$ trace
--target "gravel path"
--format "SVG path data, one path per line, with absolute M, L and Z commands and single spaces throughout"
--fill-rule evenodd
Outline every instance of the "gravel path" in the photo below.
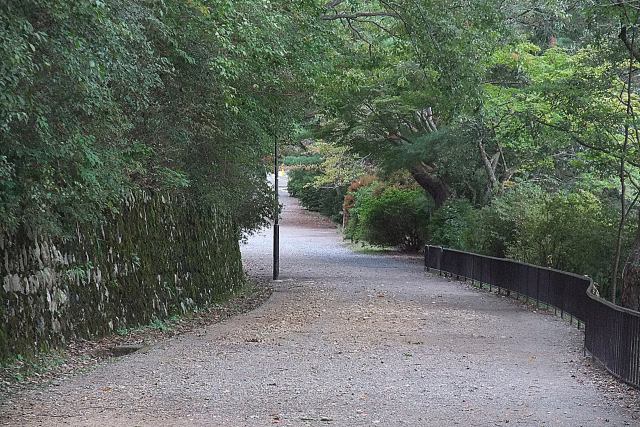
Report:
M 275 293 L 264 305 L 249 313 L 159 343 L 149 349 L 102 364 L 94 370 L 14 397 L 0 408 L 0 423 L 11 425 L 82 425 L 345 426 L 538 425 L 561 426 L 638 425 L 637 395 L 614 381 L 582 357 L 582 333 L 553 316 L 531 312 L 514 302 L 424 273 L 419 258 L 357 253 L 348 248 L 331 225 L 315 215 L 303 211 L 281 191 L 285 205 L 281 231 L 281 281 L 275 284 Z M 263 277 L 271 275 L 271 233 L 253 236 L 243 249 L 245 263 L 253 275 Z

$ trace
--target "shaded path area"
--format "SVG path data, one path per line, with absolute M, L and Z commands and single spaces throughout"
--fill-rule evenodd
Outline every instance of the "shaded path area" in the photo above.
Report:
M 612 381 L 582 358 L 582 333 L 554 316 L 527 311 L 511 300 L 500 298 L 424 273 L 420 259 L 401 256 L 358 253 L 349 249 L 330 223 L 303 210 L 281 190 L 285 207 L 281 229 L 281 277 L 270 300 L 254 311 L 160 343 L 141 353 L 132 354 L 102 365 L 92 371 L 16 397 L 0 408 L 0 421 L 12 425 L 115 425 L 319 426 L 540 425 L 637 425 L 639 420 L 634 394 Z M 243 250 L 246 266 L 254 277 L 271 276 L 271 231 L 253 236 Z

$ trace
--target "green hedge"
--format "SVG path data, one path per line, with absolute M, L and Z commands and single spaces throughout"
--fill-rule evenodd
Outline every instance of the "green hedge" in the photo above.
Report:
M 313 184 L 316 177 L 320 176 L 321 172 L 312 167 L 298 167 L 289 171 L 288 176 L 288 191 L 291 196 L 298 198 L 303 207 L 309 210 L 318 212 L 330 218 L 335 222 L 342 223 L 342 209 L 344 198 L 346 191 L 346 187 L 326 188 L 322 187 L 318 188 Z
M 601 285 L 601 291 L 606 292 L 611 279 L 619 212 L 618 208 L 608 200 L 587 191 L 579 190 L 552 193 L 537 185 L 519 184 L 497 197 L 488 206 L 478 207 L 463 199 L 451 199 L 435 212 L 431 200 L 422 189 L 373 183 L 347 193 L 348 200 L 348 222 L 344 231 L 347 238 L 380 246 L 394 246 L 406 250 L 418 250 L 424 242 L 499 257 L 507 257 L 538 265 L 589 275 Z M 296 168 L 290 172 L 289 191 L 306 207 L 337 219 L 341 218 L 345 190 L 316 188 L 312 184 L 320 172 L 312 167 Z M 624 230 L 622 260 L 628 254 L 636 229 L 634 225 Z

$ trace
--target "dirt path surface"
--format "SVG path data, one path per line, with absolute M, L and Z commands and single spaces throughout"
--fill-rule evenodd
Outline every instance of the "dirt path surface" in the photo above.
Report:
M 281 278 L 271 299 L 256 310 L 157 344 L 149 349 L 102 364 L 94 370 L 12 398 L 0 408 L 0 423 L 11 425 L 86 425 L 339 426 L 545 425 L 562 426 L 639 425 L 637 395 L 593 367 L 582 356 L 582 333 L 553 316 L 527 311 L 514 302 L 424 273 L 419 259 L 396 256 L 355 253 L 346 246 L 332 226 L 316 216 L 303 211 L 281 191 L 286 206 L 281 227 Z M 243 250 L 246 265 L 255 276 L 271 275 L 271 238 L 268 232 L 252 237 Z

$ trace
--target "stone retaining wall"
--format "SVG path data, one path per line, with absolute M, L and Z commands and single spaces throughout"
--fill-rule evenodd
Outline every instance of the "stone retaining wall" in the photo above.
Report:
M 31 235 L 25 232 L 0 237 L 0 359 L 19 354 L 27 354 L 62 344 L 71 337 L 89 338 L 104 335 L 120 328 L 149 323 L 153 319 L 186 312 L 206 305 L 242 284 L 244 279 L 236 229 L 227 216 L 212 209 L 204 209 L 181 197 L 139 195 L 129 199 L 120 213 L 98 228 L 78 228 L 74 237 L 65 240 Z

